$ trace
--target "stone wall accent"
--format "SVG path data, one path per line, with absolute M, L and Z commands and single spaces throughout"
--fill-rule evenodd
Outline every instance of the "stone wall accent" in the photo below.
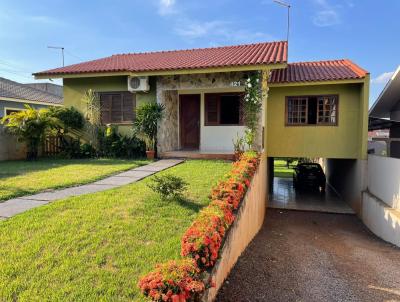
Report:
M 177 91 L 180 90 L 203 89 L 225 89 L 232 88 L 232 82 L 236 82 L 241 81 L 242 86 L 244 83 L 243 79 L 247 77 L 248 72 L 223 72 L 219 73 L 195 74 L 157 76 L 157 102 L 165 105 L 166 108 L 164 120 L 160 124 L 158 135 L 158 152 L 166 152 L 176 150 L 179 148 L 179 143 L 178 139 L 179 135 L 178 122 L 178 108 L 179 104 Z M 257 148 L 261 150 L 262 138 L 262 128 L 261 125 L 256 141 Z
M 164 117 L 159 125 L 158 132 L 158 145 L 157 143 L 158 152 L 163 152 L 175 150 L 179 149 L 179 144 L 178 137 L 179 139 L 178 118 L 178 108 L 179 104 L 178 99 L 178 94 L 177 90 L 161 90 L 157 89 L 157 101 L 165 106 Z
M 207 290 L 202 298 L 202 302 L 210 302 L 214 301 L 219 289 L 242 253 L 261 228 L 263 224 L 265 216 L 267 204 L 267 160 L 264 153 L 257 171 L 252 179 L 251 184 L 240 207 L 235 220 L 228 232 L 225 240 L 223 244 L 219 259 L 211 272 L 210 276 L 215 283 L 215 286 Z

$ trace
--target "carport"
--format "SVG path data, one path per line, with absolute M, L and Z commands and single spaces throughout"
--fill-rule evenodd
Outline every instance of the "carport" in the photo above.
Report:
M 328 182 L 324 193 L 307 188 L 297 189 L 294 188 L 292 175 L 289 172 L 284 175 L 282 173 L 278 173 L 271 168 L 269 173 L 270 177 L 270 191 L 269 208 L 286 209 L 304 211 L 313 211 L 331 213 L 354 214 L 353 209 L 339 195 Z M 275 167 L 280 163 L 272 158 L 269 159 L 270 167 Z M 319 162 L 323 163 L 327 161 L 322 160 Z

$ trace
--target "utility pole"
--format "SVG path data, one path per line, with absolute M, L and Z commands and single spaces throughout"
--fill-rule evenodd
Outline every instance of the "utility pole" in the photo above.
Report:
M 289 42 L 289 37 L 290 21 L 290 11 L 291 5 L 285 2 L 279 0 L 275 0 L 273 1 L 279 5 L 283 6 L 287 8 L 287 42 Z
M 49 49 L 56 49 L 61 50 L 62 58 L 62 64 L 63 68 L 65 66 L 64 63 L 64 47 L 54 46 L 48 46 Z

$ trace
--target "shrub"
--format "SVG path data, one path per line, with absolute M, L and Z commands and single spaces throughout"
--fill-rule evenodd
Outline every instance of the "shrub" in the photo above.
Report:
M 176 197 L 180 197 L 187 186 L 187 184 L 182 178 L 167 174 L 169 175 L 156 176 L 152 179 L 152 183 L 147 186 L 150 188 L 155 192 L 159 194 L 164 198 Z
M 36 159 L 38 155 L 38 150 L 40 143 L 43 141 L 45 134 L 61 127 L 61 122 L 50 114 L 48 109 L 42 109 L 36 110 L 28 105 L 25 105 L 25 110 L 14 112 L 9 115 L 4 116 L 1 121 L 6 127 L 9 132 L 17 136 L 20 141 L 26 142 L 27 146 L 27 159 L 32 160 Z
M 137 108 L 136 113 L 136 119 L 134 123 L 134 128 L 140 137 L 146 144 L 146 150 L 155 150 L 157 135 L 158 122 L 162 119 L 164 111 L 164 105 L 157 103 L 146 103 Z
M 79 130 L 83 129 L 85 122 L 85 120 L 83 114 L 73 107 L 52 107 L 49 109 L 49 113 L 54 117 L 58 119 L 62 122 L 63 126 L 64 132 L 67 132 L 69 128 L 70 129 L 74 129 Z
M 196 219 L 185 233 L 182 239 L 181 255 L 185 257 L 189 256 L 195 260 L 199 269 L 203 271 L 213 266 L 218 258 L 218 253 L 221 246 L 223 237 L 225 233 L 227 226 L 224 220 L 224 214 L 218 207 L 208 207 L 202 210 L 198 218 Z
M 176 302 L 185 301 L 189 298 L 193 299 L 205 290 L 205 285 L 199 275 L 199 271 L 191 259 L 184 259 L 183 260 L 173 261 L 157 266 L 155 270 L 151 272 L 140 280 L 138 285 L 142 293 L 154 301 L 165 301 Z
M 99 151 L 98 149 L 99 156 L 108 157 L 116 157 L 131 158 L 140 157 L 144 156 L 145 152 L 145 148 L 144 143 L 135 136 L 126 136 L 119 134 L 114 126 L 107 125 L 105 129 L 99 131 L 98 137 L 99 145 Z

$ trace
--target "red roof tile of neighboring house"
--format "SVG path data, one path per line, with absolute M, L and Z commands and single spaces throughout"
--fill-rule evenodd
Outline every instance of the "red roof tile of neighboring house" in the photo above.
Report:
M 272 71 L 270 79 L 270 83 L 286 83 L 301 82 L 324 81 L 344 80 L 351 79 L 357 79 L 364 78 L 368 73 L 350 60 L 345 59 L 343 60 L 320 61 L 312 62 L 305 62 L 291 63 L 284 69 L 277 69 Z
M 247 66 L 267 64 L 287 63 L 287 41 L 276 42 L 262 43 L 243 45 L 220 47 L 196 49 L 142 53 L 120 54 L 96 60 L 81 63 L 36 73 L 35 75 L 50 75 L 73 74 L 91 73 L 112 72 L 137 72 L 160 71 L 192 69 L 217 68 L 237 66 Z

